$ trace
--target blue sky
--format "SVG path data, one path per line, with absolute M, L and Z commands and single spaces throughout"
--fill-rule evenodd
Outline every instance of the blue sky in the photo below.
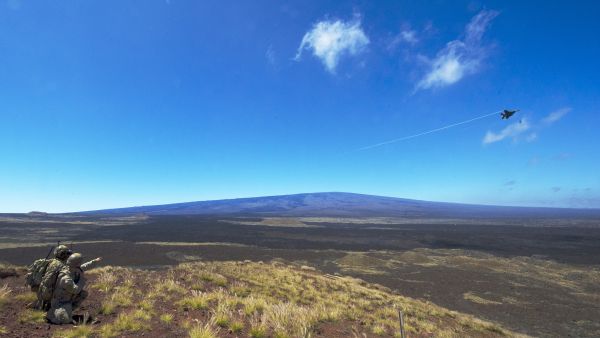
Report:
M 199 200 L 323 191 L 342 191 L 431 200 L 489 204 L 579 207 L 600 207 L 600 158 L 599 154 L 600 90 L 600 6 L 597 2 L 449 1 L 312 1 L 283 2 L 279 1 L 32 1 L 0 0 L 0 212 L 50 211 L 56 212 Z M 368 146 L 449 125 L 512 107 L 522 109 L 509 121 L 492 116 L 423 136 L 373 147 Z

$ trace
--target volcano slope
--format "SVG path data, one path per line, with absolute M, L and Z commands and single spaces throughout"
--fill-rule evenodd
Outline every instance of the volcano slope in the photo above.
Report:
M 269 262 L 231 261 L 183 263 L 166 270 L 141 270 L 119 267 L 103 267 L 88 272 L 90 296 L 75 313 L 91 317 L 96 323 L 92 324 L 56 326 L 45 323 L 44 313 L 28 308 L 36 296 L 23 287 L 22 268 L 15 269 L 19 275 L 4 278 L 0 287 L 0 333 L 9 337 L 120 337 L 128 336 L 165 337 L 388 337 L 399 336 L 398 309 L 403 311 L 405 321 L 404 328 L 410 337 L 480 337 L 523 336 L 502 328 L 497 324 L 443 308 L 430 303 L 391 293 L 387 288 L 350 277 L 324 274 L 311 267 L 290 265 L 280 260 Z

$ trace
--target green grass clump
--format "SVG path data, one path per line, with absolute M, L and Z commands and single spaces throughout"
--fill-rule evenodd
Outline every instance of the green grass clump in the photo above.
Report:
M 220 327 L 224 327 L 224 328 L 229 326 L 230 320 L 228 316 L 222 314 L 217 316 L 215 321 L 216 325 Z
M 19 316 L 19 321 L 21 324 L 32 323 L 41 323 L 45 322 L 46 318 L 46 312 L 37 310 L 27 309 L 26 308 Z
M 174 314 L 167 313 L 163 314 L 159 317 L 160 321 L 166 324 L 170 324 L 173 320 L 174 316 L 172 315 Z
M 204 284 L 200 283 L 196 283 L 191 286 L 191 290 L 200 291 L 204 291 L 205 289 L 205 288 Z
M 187 297 L 178 302 L 179 306 L 188 307 L 194 309 L 201 310 L 208 309 L 209 305 L 209 300 L 206 293 L 199 292 L 195 291 L 192 291 L 192 297 Z
M 258 298 L 251 296 L 249 297 L 248 297 L 243 300 L 244 308 L 244 313 L 249 316 L 254 314 L 257 313 L 262 313 L 266 305 L 266 301 L 262 298 Z
M 372 331 L 374 334 L 382 336 L 386 334 L 386 330 L 384 326 L 382 325 L 375 325 L 374 327 L 373 325 Z
M 244 323 L 240 321 L 234 321 L 230 323 L 229 328 L 233 333 L 240 333 L 243 329 L 244 327 Z
M 108 301 L 102 303 L 100 309 L 100 313 L 105 315 L 114 314 L 116 310 L 116 305 L 112 302 Z
M 188 332 L 190 338 L 216 338 L 218 333 L 218 329 L 215 329 L 213 324 L 214 320 L 211 320 L 203 325 L 197 324 L 191 327 Z
M 265 338 L 266 336 L 266 330 L 264 326 L 260 325 L 259 326 L 255 326 L 250 329 L 249 333 L 251 338 Z
M 120 336 L 124 333 L 129 332 L 138 332 L 138 331 L 150 329 L 148 322 L 151 317 L 146 313 L 142 310 L 138 310 L 133 312 L 127 313 L 120 313 L 117 318 L 113 323 L 107 324 L 100 328 L 100 333 L 101 337 L 115 337 Z
M 92 327 L 88 325 L 80 325 L 69 329 L 58 331 L 54 333 L 53 337 L 58 338 L 84 338 L 93 337 L 94 331 Z
M 32 303 L 36 301 L 37 301 L 37 296 L 35 293 L 31 292 L 27 292 L 27 293 L 16 295 L 14 298 L 17 300 L 22 301 L 28 303 Z

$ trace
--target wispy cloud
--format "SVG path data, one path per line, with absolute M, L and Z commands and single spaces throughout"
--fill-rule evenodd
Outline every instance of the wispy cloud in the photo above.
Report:
M 445 48 L 438 52 L 436 56 L 433 60 L 429 60 L 430 69 L 418 83 L 415 90 L 447 86 L 457 82 L 465 76 L 477 72 L 480 66 L 481 62 L 486 56 L 487 52 L 487 48 L 481 44 L 482 37 L 490 22 L 498 15 L 498 11 L 487 11 L 485 10 L 478 13 L 465 28 L 465 34 L 464 38 L 451 41 L 446 44 Z
M 561 189 L 561 187 L 552 187 L 551 190 L 555 193 L 559 192 Z
M 276 55 L 272 45 L 269 45 L 269 46 L 266 51 L 265 54 L 266 59 L 269 64 L 274 65 L 276 64 Z
M 552 112 L 540 120 L 531 122 L 527 119 L 523 118 L 517 122 L 511 124 L 498 132 L 487 131 L 483 139 L 483 144 L 488 144 L 501 141 L 505 139 L 511 139 L 515 141 L 523 140 L 527 142 L 532 142 L 538 140 L 540 131 L 559 120 L 566 114 L 571 111 L 571 108 L 565 107 Z M 535 164 L 539 163 L 539 159 L 534 163 L 530 162 L 530 164 Z M 521 136 L 524 132 L 528 132 L 527 135 Z M 564 158 L 567 158 L 571 154 L 567 154 Z
M 488 144 L 504 140 L 505 139 L 510 138 L 516 141 L 519 136 L 530 129 L 531 127 L 527 119 L 523 118 L 521 121 L 510 124 L 499 132 L 496 133 L 489 130 L 484 137 L 483 142 L 484 144 Z
M 566 107 L 562 108 L 552 112 L 541 121 L 545 124 L 551 124 L 559 120 L 573 109 L 569 108 L 571 107 Z
M 403 29 L 401 32 L 391 38 L 387 44 L 387 50 L 393 50 L 398 46 L 404 43 L 411 45 L 416 44 L 419 40 L 418 36 L 416 31 L 411 29 Z
M 319 58 L 329 72 L 334 73 L 342 55 L 355 55 L 364 50 L 370 41 L 362 29 L 360 21 L 356 19 L 352 21 L 346 22 L 340 20 L 332 21 L 322 21 L 315 24 L 310 31 L 305 34 L 301 42 L 296 55 L 294 59 L 299 61 L 304 50 L 312 50 L 313 55 Z
M 512 186 L 516 184 L 516 181 L 515 180 L 511 180 L 506 182 L 502 185 L 507 186 Z

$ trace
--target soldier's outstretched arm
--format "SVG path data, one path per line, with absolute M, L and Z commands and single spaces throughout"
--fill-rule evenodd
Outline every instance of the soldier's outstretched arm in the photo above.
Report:
M 95 263 L 99 262 L 103 259 L 100 257 L 99 257 L 85 263 L 81 264 L 80 268 L 84 271 L 91 269 Z

